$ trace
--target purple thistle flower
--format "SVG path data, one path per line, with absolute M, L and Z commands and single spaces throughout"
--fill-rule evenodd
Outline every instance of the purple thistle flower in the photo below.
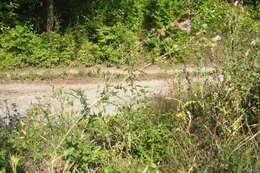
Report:
M 189 33 L 191 32 L 191 24 L 190 19 L 186 19 L 184 22 L 184 23 L 186 26 L 186 32 Z
M 214 38 L 218 41 L 222 39 L 223 38 L 219 35 L 218 35 Z
M 235 1 L 234 5 L 237 6 L 238 5 L 243 6 L 244 5 L 244 1 L 242 0 L 238 0 L 236 1 Z
M 259 67 L 257 63 L 253 63 L 252 66 L 254 68 L 258 68 Z
M 186 19 L 184 22 L 185 25 L 190 25 L 190 19 Z
M 187 25 L 186 28 L 186 32 L 189 33 L 191 32 L 191 25 Z

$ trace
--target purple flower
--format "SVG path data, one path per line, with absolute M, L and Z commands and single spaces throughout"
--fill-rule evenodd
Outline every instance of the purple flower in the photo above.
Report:
M 190 25 L 190 19 L 186 19 L 184 22 L 185 25 Z
M 253 63 L 252 66 L 254 68 L 258 68 L 259 67 L 257 63 Z
M 184 23 L 186 26 L 186 32 L 189 33 L 191 32 L 191 24 L 190 19 L 186 19 L 184 22 Z
M 189 33 L 191 32 L 191 25 L 187 25 L 186 28 L 186 32 Z
M 244 1 L 242 0 L 238 0 L 236 1 L 235 1 L 234 5 L 237 6 L 238 5 L 243 6 L 244 5 Z
M 218 41 L 222 39 L 223 38 L 219 35 L 218 35 L 214 38 Z

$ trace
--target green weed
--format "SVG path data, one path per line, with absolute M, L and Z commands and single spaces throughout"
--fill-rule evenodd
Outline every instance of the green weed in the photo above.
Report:
M 42 73 L 39 77 L 41 80 L 50 80 L 54 79 L 54 75 L 50 72 L 46 72 Z
M 0 73 L 0 79 L 4 79 L 7 78 L 7 74 L 5 73 Z
M 13 80 L 21 80 L 22 78 L 22 76 L 17 73 L 11 73 L 10 75 L 10 79 Z
M 78 73 L 79 76 L 82 77 L 86 75 L 84 71 L 85 70 L 79 70 Z
M 26 79 L 32 80 L 36 80 L 39 76 L 38 74 L 32 71 L 31 71 L 23 77 Z

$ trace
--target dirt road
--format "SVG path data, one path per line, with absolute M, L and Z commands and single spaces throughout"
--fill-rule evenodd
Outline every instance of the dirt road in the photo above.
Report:
M 91 78 L 84 83 L 78 82 L 80 83 L 72 82 L 64 81 L 63 84 L 60 80 L 58 83 L 50 81 L 48 83 L 44 82 L 23 82 L 25 81 L 16 82 L 18 81 L 5 83 L 0 84 L 0 116 L 4 116 L 9 113 L 13 111 L 10 105 L 15 104 L 16 110 L 22 114 L 26 114 L 26 110 L 32 107 L 33 105 L 41 103 L 47 97 L 49 101 L 51 99 L 49 98 L 53 93 L 53 88 L 63 88 L 66 90 L 74 89 L 72 90 L 80 89 L 84 90 L 86 95 L 88 99 L 89 104 L 95 103 L 99 96 L 106 86 L 104 81 L 92 79 Z M 145 75 L 136 82 L 136 85 L 140 85 L 142 87 L 147 86 L 148 95 L 159 94 L 163 94 L 170 90 L 172 86 L 172 79 L 169 74 L 174 73 L 178 73 L 184 70 L 180 68 L 164 68 L 154 67 L 149 69 L 145 70 L 146 75 Z M 126 72 L 122 70 L 118 70 L 106 68 L 108 69 L 101 69 L 106 72 L 113 73 L 126 74 Z M 119 94 L 123 100 L 127 100 L 130 96 L 131 98 L 131 93 L 127 95 L 127 93 L 120 92 Z M 106 106 L 107 113 L 115 113 L 115 107 L 111 106 Z M 205 68 L 200 70 L 200 72 L 210 72 L 214 70 L 213 68 Z M 189 68 L 185 70 L 191 73 L 198 72 L 196 68 Z M 79 100 L 74 100 L 75 103 L 73 107 L 77 109 L 79 105 Z M 123 102 L 116 99 L 112 100 L 112 102 L 119 104 Z M 120 81 L 115 81 L 110 85 L 117 85 Z M 55 101 L 49 104 L 58 105 Z M 98 107 L 92 110 L 94 111 L 98 111 Z M 160 76 L 165 76 L 161 80 Z M 141 73 L 137 73 L 137 77 Z

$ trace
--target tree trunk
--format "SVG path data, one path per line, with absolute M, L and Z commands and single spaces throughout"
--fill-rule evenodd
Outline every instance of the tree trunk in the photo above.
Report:
M 49 32 L 53 30 L 54 22 L 54 0 L 48 0 L 47 13 L 47 32 Z

